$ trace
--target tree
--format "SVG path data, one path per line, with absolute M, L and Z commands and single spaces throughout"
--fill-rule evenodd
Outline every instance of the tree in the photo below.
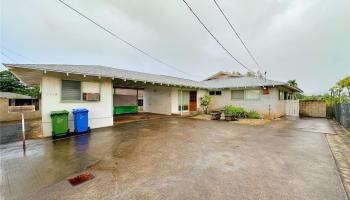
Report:
M 346 88 L 348 91 L 349 97 L 350 99 L 350 75 L 347 76 L 338 82 L 338 85 L 342 88 Z
M 212 96 L 211 96 L 207 94 L 208 95 L 206 95 L 200 99 L 200 105 L 204 111 L 206 115 L 208 112 L 208 108 L 212 100 Z
M 293 80 L 288 80 L 288 82 L 287 83 L 291 86 L 297 86 L 298 85 L 295 79 Z
M 10 92 L 14 93 L 28 95 L 38 99 L 39 96 L 39 88 L 37 87 L 30 87 L 25 85 L 18 80 L 10 71 L 6 70 L 4 71 L 0 71 L 0 91 L 3 92 Z
M 245 76 L 250 77 L 257 77 L 257 74 L 256 73 L 252 71 L 248 71 L 245 75 Z

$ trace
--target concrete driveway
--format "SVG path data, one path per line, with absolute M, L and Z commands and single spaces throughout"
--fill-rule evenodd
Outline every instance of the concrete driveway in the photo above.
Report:
M 24 157 L 20 143 L 1 145 L 1 194 L 0 199 L 144 199 L 283 199 L 332 199 L 339 200 L 347 198 L 325 136 L 326 132 L 332 134 L 332 130 L 326 119 L 279 120 L 265 126 L 254 126 L 242 125 L 225 122 L 209 121 L 181 118 L 166 118 L 120 125 L 115 127 L 95 130 L 91 136 L 83 136 L 55 141 L 43 140 L 30 141 Z M 66 179 L 84 170 L 91 172 L 95 175 L 95 179 L 74 187 L 69 184 Z

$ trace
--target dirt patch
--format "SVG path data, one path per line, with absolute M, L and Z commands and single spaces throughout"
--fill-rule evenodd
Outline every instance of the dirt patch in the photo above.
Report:
M 189 118 L 204 120 L 211 120 L 211 115 L 204 114 L 200 114 L 198 115 L 192 116 Z
M 339 171 L 346 191 L 349 199 L 350 199 L 350 132 L 340 125 L 333 121 L 330 122 L 332 123 L 333 127 L 336 132 L 336 134 L 329 134 L 327 135 L 327 139 L 334 156 Z
M 231 121 L 230 123 L 242 124 L 247 125 L 265 125 L 271 122 L 271 120 L 267 119 L 240 119 L 237 121 Z M 194 116 L 193 116 L 189 118 L 204 120 L 211 120 L 211 115 L 201 114 Z M 223 115 L 220 120 L 223 121 L 224 121 Z
M 119 124 L 129 123 L 131 122 L 144 121 L 148 120 L 164 118 L 169 117 L 168 115 L 157 114 L 151 113 L 132 113 L 134 114 L 129 114 L 115 115 L 114 118 L 114 123 Z
M 250 125 L 265 125 L 271 122 L 271 120 L 267 119 L 240 119 L 237 121 L 232 121 L 231 123 L 241 124 Z

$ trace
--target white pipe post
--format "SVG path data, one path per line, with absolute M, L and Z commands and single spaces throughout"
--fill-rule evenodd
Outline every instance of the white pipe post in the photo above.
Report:
M 139 107 L 138 102 L 138 87 L 136 90 L 136 101 L 137 111 L 138 113 L 138 105 Z
M 23 112 L 21 113 L 22 119 L 22 135 L 23 149 L 27 148 L 26 147 L 25 140 L 25 128 L 24 117 L 24 113 Z
M 181 90 L 181 94 L 180 105 L 181 103 L 180 110 L 180 114 L 182 117 L 183 113 L 183 92 L 181 87 L 180 92 Z

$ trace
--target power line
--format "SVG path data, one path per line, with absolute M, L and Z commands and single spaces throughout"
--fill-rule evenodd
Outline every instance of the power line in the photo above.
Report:
M 3 52 L 0 51 L 0 55 L 1 54 L 6 57 L 6 58 L 14 63 L 18 63 L 16 61 L 7 55 Z
M 197 75 L 193 75 L 181 70 L 174 66 L 169 64 L 150 54 L 139 48 L 130 42 L 122 38 L 110 30 L 101 25 L 81 12 L 71 6 L 65 2 L 61 0 L 58 0 L 58 1 L 78 14 L 82 17 L 94 24 L 114 37 L 143 54 L 157 62 L 175 70 L 182 73 L 188 75 L 195 76 Z
M 232 24 L 229 20 L 225 13 L 223 11 L 220 6 L 217 2 L 216 0 L 213 0 L 216 6 L 220 11 L 230 26 L 233 31 L 239 39 L 240 41 L 243 45 L 245 49 L 250 56 L 258 67 L 259 69 L 263 71 L 261 66 L 260 66 L 255 58 L 251 52 L 243 41 L 241 37 L 239 35 L 235 28 L 234 28 Z
M 220 44 L 220 42 L 217 38 L 207 27 L 204 23 L 193 10 L 185 0 L 182 0 L 191 12 L 196 18 L 199 22 L 212 37 L 230 56 L 232 58 L 239 64 L 243 67 L 249 71 L 253 72 L 254 71 L 250 69 L 245 65 L 233 56 L 228 49 L 225 48 L 221 42 Z
M 2 47 L 2 48 L 13 54 L 14 54 L 27 60 L 32 62 L 36 62 L 35 61 L 17 52 L 15 52 L 15 51 L 3 46 Z

